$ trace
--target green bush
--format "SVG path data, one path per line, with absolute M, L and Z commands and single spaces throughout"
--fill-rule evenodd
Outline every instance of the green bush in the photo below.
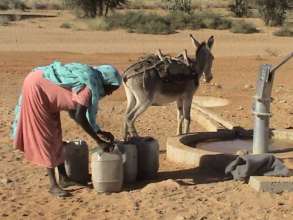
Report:
M 213 29 L 229 29 L 233 23 L 230 20 L 215 14 L 210 13 L 206 13 L 200 12 L 189 14 L 181 12 L 173 12 L 165 16 L 158 15 L 153 13 L 147 14 L 141 11 L 134 12 L 132 11 L 124 13 L 116 13 L 111 16 L 103 18 L 86 20 L 86 22 L 91 30 L 108 30 L 120 28 L 125 29 L 130 32 L 144 33 L 149 34 L 167 34 L 174 33 L 176 30 L 208 28 Z
M 32 7 L 33 9 L 42 10 L 48 10 L 49 8 L 49 4 L 47 3 L 39 3 L 37 2 L 33 4 Z
M 173 25 L 175 29 L 198 29 L 202 28 L 217 29 L 229 29 L 231 26 L 231 21 L 218 15 L 211 13 L 197 12 L 191 13 L 193 14 L 188 14 L 181 12 L 177 12 L 175 13 L 171 13 L 171 14 L 167 16 L 170 21 L 172 21 L 172 25 Z
M 70 23 L 66 22 L 62 24 L 61 23 L 60 28 L 69 29 L 70 29 L 74 26 Z
M 84 12 L 84 17 L 94 18 L 98 15 L 99 16 L 107 16 L 110 9 L 112 11 L 116 8 L 120 7 L 125 4 L 126 4 L 126 0 L 63 0 L 65 5 L 70 8 L 74 9 L 78 9 Z
M 274 35 L 278 36 L 289 37 L 293 37 L 293 28 L 292 28 L 285 26 L 281 28 L 277 31 L 273 33 Z
M 93 18 L 96 17 L 97 13 L 98 1 L 96 0 L 63 0 L 66 7 L 71 8 L 69 9 L 73 9 L 76 11 L 82 11 L 84 17 L 89 17 Z
M 89 29 L 94 30 L 100 30 L 107 31 L 112 29 L 114 27 L 111 27 L 109 23 L 106 22 L 104 18 L 98 18 L 94 19 L 88 19 L 86 22 L 89 28 Z
M 8 10 L 9 8 L 8 0 L 7 2 L 5 1 L 2 2 L 0 2 L 0 10 Z
M 128 2 L 127 0 L 127 5 L 125 5 L 125 8 L 130 9 L 136 9 L 140 10 L 147 9 L 158 9 L 158 8 L 162 9 L 166 9 L 165 6 L 166 5 L 162 2 L 157 0 L 147 0 L 149 1 L 141 0 L 129 0 Z
M 165 6 L 168 10 L 176 12 L 183 12 L 189 14 L 191 14 L 192 10 L 192 4 L 191 0 L 162 0 L 163 4 L 164 2 L 166 6 Z
M 7 16 L 0 16 L 0 26 L 5 26 L 9 25 L 10 20 L 11 21 L 9 17 Z
M 128 30 L 130 32 L 145 33 L 152 34 L 166 34 L 173 33 L 174 29 L 171 24 L 169 20 L 165 17 L 156 14 L 150 13 L 152 14 L 146 14 L 142 12 L 128 12 L 124 14 L 120 14 L 118 13 L 113 15 L 113 16 L 105 18 L 105 22 L 108 23 L 109 27 L 114 28 L 124 28 Z
M 235 21 L 231 23 L 233 24 L 232 25 L 230 31 L 234 33 L 242 33 L 246 34 L 253 33 L 258 33 L 259 31 L 253 23 L 251 23 L 243 21 Z
M 172 21 L 172 25 L 174 29 L 185 29 L 187 28 L 192 29 L 199 29 L 202 27 L 201 24 L 201 20 L 199 17 L 195 16 L 182 12 L 173 12 L 166 16 L 166 18 L 167 20 Z
M 203 28 L 216 29 L 229 29 L 231 26 L 231 21 L 218 15 L 210 13 L 207 13 L 202 15 L 202 26 Z
M 9 25 L 9 23 L 13 21 L 17 21 L 21 20 L 21 16 L 19 15 L 1 15 L 0 18 L 0 26 L 5 26 Z
M 281 25 L 284 23 L 286 16 L 286 12 L 288 9 L 288 0 L 257 0 L 258 10 L 266 25 L 273 26 Z
M 138 33 L 151 34 L 170 34 L 175 32 L 174 28 L 172 26 L 169 21 L 168 21 L 162 17 L 153 17 L 151 20 L 150 18 L 148 22 L 144 22 L 137 25 L 134 30 L 130 30 Z
M 16 9 L 20 9 L 24 10 L 26 7 L 24 3 L 20 0 L 0 0 L 0 10 Z
M 248 16 L 248 0 L 233 0 L 233 3 L 229 5 L 230 10 L 234 13 L 236 17 L 243 17 Z

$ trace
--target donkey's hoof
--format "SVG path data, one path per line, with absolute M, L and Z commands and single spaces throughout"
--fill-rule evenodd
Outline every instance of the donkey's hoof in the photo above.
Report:
M 139 136 L 137 132 L 135 131 L 131 131 L 133 132 L 129 132 L 129 136 L 132 137 L 138 137 Z

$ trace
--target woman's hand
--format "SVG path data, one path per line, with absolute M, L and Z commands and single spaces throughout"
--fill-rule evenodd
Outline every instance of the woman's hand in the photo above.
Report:
M 107 146 L 103 148 L 103 151 L 106 152 L 112 152 L 114 149 L 114 144 L 107 144 Z
M 109 143 L 113 143 L 114 139 L 114 135 L 113 137 L 112 133 L 104 131 L 101 131 L 101 130 L 97 132 L 97 134 L 98 138 L 105 142 Z
M 99 147 L 105 152 L 112 152 L 114 148 L 114 144 L 109 142 L 105 142 L 98 138 L 97 137 L 97 141 L 98 147 Z
M 98 146 L 102 149 L 107 152 L 111 152 L 113 150 L 114 146 L 113 141 L 114 143 L 114 137 L 110 132 L 102 131 L 101 130 L 97 132 L 94 131 L 88 122 L 86 115 L 87 107 L 83 106 L 78 104 L 76 110 L 72 111 L 69 112 L 70 116 L 95 140 Z

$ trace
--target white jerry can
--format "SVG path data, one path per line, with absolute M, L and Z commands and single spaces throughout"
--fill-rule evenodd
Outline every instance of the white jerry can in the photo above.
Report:
M 116 145 L 113 152 L 105 152 L 101 150 L 96 152 L 92 153 L 91 159 L 92 181 L 94 188 L 97 192 L 118 192 L 121 190 L 123 181 L 123 162 L 122 155 Z

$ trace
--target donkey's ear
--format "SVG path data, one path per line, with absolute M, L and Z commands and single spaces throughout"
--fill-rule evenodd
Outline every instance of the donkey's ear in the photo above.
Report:
M 194 38 L 192 34 L 189 35 L 192 41 L 194 47 L 196 48 L 200 46 L 200 43 Z
M 207 44 L 210 49 L 212 49 L 214 42 L 214 36 L 212 36 L 208 39 Z

